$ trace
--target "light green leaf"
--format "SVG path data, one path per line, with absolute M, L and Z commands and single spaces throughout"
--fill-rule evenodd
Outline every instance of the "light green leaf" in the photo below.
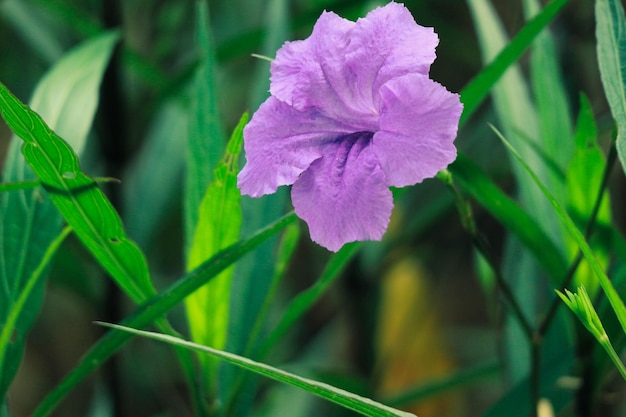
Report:
M 601 187 L 606 165 L 603 153 L 597 143 L 597 132 L 593 112 L 587 98 L 581 95 L 580 108 L 575 139 L 575 151 L 567 171 L 568 211 L 578 220 L 578 224 L 584 229 L 594 209 L 595 199 L 589 196 L 596 196 Z M 599 288 L 591 270 L 586 262 L 582 262 L 578 268 L 574 279 L 575 283 L 584 285 L 588 292 L 595 296 Z M 610 227 L 611 219 L 609 195 L 605 191 L 595 222 L 602 227 Z M 597 248 L 593 251 L 605 270 L 610 258 L 605 249 Z M 579 249 L 575 242 L 568 241 L 568 248 L 572 258 Z
M 84 148 L 98 102 L 100 82 L 114 46 L 119 38 L 119 33 L 115 31 L 105 33 L 83 43 L 66 54 L 42 79 L 37 86 L 30 105 L 43 116 L 48 123 L 64 135 L 80 153 Z M 58 234 L 61 228 L 61 216 L 40 187 L 24 189 L 0 195 L 0 325 L 4 322 L 13 301 L 18 298 L 25 282 L 39 264 L 46 249 Z M 8 362 L 14 369 L 0 370 L 0 397 L 4 392 L 20 362 L 20 354 L 23 339 L 39 312 L 44 280 L 33 291 L 25 309 L 21 312 L 14 337 L 13 354 Z M 13 137 L 2 176 L 8 183 L 26 183 L 36 178 L 21 154 L 21 140 Z
M 249 119 L 246 112 L 241 118 L 228 143 L 225 155 L 214 171 L 212 183 L 208 187 L 200 205 L 197 225 L 193 242 L 190 248 L 186 269 L 190 271 L 220 251 L 238 240 L 242 221 L 242 217 L 240 201 L 241 197 L 237 184 L 238 161 L 243 145 L 243 129 Z M 233 269 L 229 267 L 217 277 L 186 299 L 186 311 L 192 338 L 195 342 L 214 346 L 220 349 L 225 347 L 228 328 L 231 281 Z M 217 376 L 215 362 L 203 356 L 203 378 L 209 383 L 214 384 Z
M 596 0 L 595 4 L 596 24 L 597 52 L 600 74 L 604 89 L 613 117 L 617 123 L 618 131 L 616 146 L 622 167 L 626 171 L 626 113 L 626 18 L 620 0 Z
M 275 380 L 310 392 L 320 397 L 366 416 L 377 417 L 415 417 L 413 414 L 394 409 L 372 400 L 324 383 L 305 378 L 251 359 L 220 350 L 190 342 L 179 338 L 157 333 L 144 331 L 112 324 L 100 323 L 105 326 L 169 344 L 182 347 L 199 352 L 207 353 L 227 362 L 247 370 Z
M 135 302 L 142 301 L 154 293 L 144 256 L 137 246 L 127 238 L 118 214 L 95 182 L 80 170 L 77 157 L 68 144 L 48 127 L 39 115 L 31 110 L 12 95 L 4 85 L 0 83 L 0 111 L 5 121 L 12 131 L 25 141 L 22 150 L 26 160 L 44 186 L 54 204 L 75 231 L 77 235 L 99 262 Z

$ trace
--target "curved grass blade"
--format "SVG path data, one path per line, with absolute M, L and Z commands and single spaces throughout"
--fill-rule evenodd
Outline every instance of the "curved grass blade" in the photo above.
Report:
M 464 106 L 459 125 L 463 125 L 488 95 L 491 89 L 511 65 L 518 60 L 535 39 L 550 23 L 567 2 L 567 0 L 554 0 L 545 6 L 543 10 L 527 23 L 524 26 L 488 66 L 483 69 L 474 79 L 464 87 L 461 93 L 461 100 Z
M 613 117 L 618 125 L 618 134 L 616 145 L 620 162 L 624 171 L 626 172 L 626 63 L 626 18 L 620 0 L 595 0 L 597 51 L 598 61 L 602 83 Z
M 293 374 L 285 371 L 244 357 L 220 350 L 197 344 L 178 338 L 163 334 L 149 332 L 112 324 L 100 323 L 101 325 L 158 341 L 200 352 L 207 353 L 239 367 L 266 377 L 310 392 L 320 397 L 366 416 L 375 417 L 416 417 L 412 414 L 398 410 L 372 400 L 329 385 Z
M 291 212 L 248 238 L 235 244 L 224 250 L 147 301 L 138 308 L 122 322 L 126 327 L 141 328 L 148 326 L 164 315 L 189 295 L 208 282 L 218 274 L 297 219 L 296 215 Z M 119 331 L 113 331 L 101 338 L 84 356 L 81 361 L 61 382 L 56 388 L 45 397 L 33 414 L 33 417 L 39 417 L 48 416 L 69 392 L 127 342 L 131 339 L 132 335 Z
M 512 146 L 496 128 L 492 127 L 494 131 L 516 159 L 523 167 L 551 204 L 560 219 L 571 236 L 577 244 L 583 255 L 597 279 L 613 309 L 624 332 L 626 333 L 626 307 L 596 257 L 580 231 L 565 210 L 551 194 L 545 186 Z
M 119 216 L 94 180 L 90 178 L 80 171 L 77 157 L 68 144 L 48 127 L 41 117 L 18 100 L 4 85 L 0 83 L 0 113 L 12 131 L 25 141 L 22 150 L 26 160 L 44 186 L 54 204 L 82 241 L 102 265 L 135 302 L 139 302 L 154 294 L 145 259 L 138 247 L 126 236 Z

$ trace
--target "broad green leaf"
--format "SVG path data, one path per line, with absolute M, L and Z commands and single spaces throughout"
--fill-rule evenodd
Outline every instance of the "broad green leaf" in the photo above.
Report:
M 216 65 L 214 57 L 214 49 L 208 24 L 209 20 L 208 1 L 196 1 L 196 32 L 197 46 L 200 57 L 200 64 L 193 84 L 186 161 L 187 165 L 185 177 L 184 204 L 185 252 L 187 254 L 193 241 L 198 219 L 198 209 L 207 187 L 212 179 L 213 171 L 224 151 L 225 143 L 217 101 L 218 94 L 215 77 Z
M 416 417 L 412 414 L 398 410 L 377 402 L 371 399 L 363 397 L 333 386 L 296 375 L 272 366 L 224 351 L 190 342 L 179 338 L 157 333 L 144 331 L 112 324 L 100 323 L 105 326 L 169 344 L 184 347 L 199 352 L 207 353 L 229 363 L 266 377 L 310 392 L 320 397 L 366 416 L 375 417 Z
M 114 46 L 119 38 L 119 33 L 115 31 L 105 33 L 85 42 L 69 52 L 49 70 L 36 87 L 31 103 L 32 108 L 39 112 L 45 120 L 67 138 L 79 154 L 84 148 L 98 102 L 100 82 Z M 61 230 L 61 216 L 41 188 L 24 189 L 0 195 L 0 323 L 4 322 L 13 300 L 17 299 L 24 284 L 39 263 L 46 249 Z M 38 314 L 43 290 L 43 280 L 41 280 L 19 318 L 12 347 L 11 359 L 5 363 L 13 368 L 0 370 L 0 397 L 6 389 L 20 361 L 23 339 Z M 37 179 L 20 153 L 21 141 L 17 138 L 13 138 L 2 175 L 4 180 L 10 183 L 22 183 Z
M 597 132 L 593 112 L 589 103 L 585 96 L 581 96 L 580 108 L 575 139 L 575 151 L 567 171 L 568 211 L 576 219 L 580 219 L 579 226 L 584 229 L 593 211 L 596 202 L 595 199 L 601 187 L 606 165 L 603 153 L 597 143 Z M 597 294 L 598 286 L 591 270 L 586 262 L 582 262 L 577 270 L 574 280 L 578 285 L 582 284 L 593 297 Z M 611 219 L 609 194 L 604 193 L 596 219 L 597 224 L 610 227 Z M 604 270 L 608 266 L 609 258 L 607 251 L 597 247 L 594 252 L 598 260 L 602 265 Z M 575 256 L 578 248 L 575 242 L 568 241 L 571 258 Z
M 493 129 L 512 154 L 524 168 L 553 207 L 559 218 L 571 236 L 576 242 L 585 259 L 589 264 L 613 309 L 624 332 L 626 332 L 626 307 L 610 280 L 607 276 L 584 237 L 573 221 L 562 206 L 558 202 L 528 165 L 524 161 L 521 156 L 509 142 L 504 137 L 496 128 Z
M 622 167 L 626 171 L 626 113 L 626 18 L 620 0 L 595 0 L 597 52 L 600 74 L 604 89 L 613 117 L 617 123 L 618 131 L 616 146 Z
M 296 221 L 297 217 L 292 211 L 248 238 L 237 243 L 224 250 L 185 276 L 177 280 L 167 288 L 145 302 L 124 320 L 122 324 L 129 327 L 142 328 L 149 326 L 172 309 L 184 299 L 213 278 L 281 230 Z M 39 417 L 48 416 L 65 397 L 70 392 L 82 381 L 127 342 L 132 338 L 130 334 L 114 330 L 103 337 L 85 354 L 80 362 L 60 383 L 57 387 L 45 397 L 33 414 L 33 417 Z
M 225 155 L 214 170 L 212 182 L 207 189 L 199 208 L 199 214 L 194 239 L 189 251 L 187 266 L 189 272 L 224 248 L 238 241 L 242 221 L 241 204 L 241 195 L 237 186 L 238 161 L 243 144 L 243 129 L 249 119 L 246 112 L 241 118 L 228 143 Z M 228 268 L 217 277 L 186 299 L 186 311 L 192 339 L 200 344 L 211 345 L 221 350 L 225 347 L 228 329 L 232 268 Z M 202 374 L 207 383 L 214 384 L 217 376 L 215 362 L 202 355 L 201 360 L 203 367 Z
M 189 118 L 188 111 L 179 100 L 173 100 L 164 104 L 161 109 L 157 112 L 149 129 L 141 152 L 124 174 L 124 223 L 129 234 L 144 250 L 148 249 L 156 234 L 164 218 L 176 204 L 176 200 L 180 195 L 180 185 L 184 168 Z
M 5 121 L 14 133 L 24 140 L 22 151 L 26 160 L 44 186 L 52 201 L 68 223 L 72 226 L 77 235 L 99 262 L 134 301 L 140 302 L 154 293 L 144 256 L 137 246 L 126 236 L 120 218 L 107 198 L 94 181 L 80 170 L 77 157 L 68 144 L 48 127 L 40 116 L 23 104 L 9 92 L 4 85 L 0 84 L 0 111 Z

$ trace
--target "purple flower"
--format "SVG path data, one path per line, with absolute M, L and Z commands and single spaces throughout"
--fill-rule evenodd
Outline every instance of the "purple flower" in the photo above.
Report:
M 324 12 L 317 22 L 310 37 L 304 40 L 284 43 L 271 66 L 271 95 L 260 107 L 244 130 L 246 164 L 238 176 L 238 185 L 242 193 L 254 197 L 275 192 L 280 185 L 292 185 L 292 201 L 297 215 L 307 222 L 312 240 L 335 252 L 348 242 L 360 240 L 380 240 L 388 225 L 393 206 L 390 186 L 401 187 L 416 184 L 447 167 L 456 157 L 454 141 L 462 108 L 458 95 L 448 92 L 445 87 L 429 79 L 429 69 L 434 60 L 438 38 L 433 29 L 418 26 L 404 5 L 392 2 L 371 12 L 356 22 L 348 21 L 331 12 Z

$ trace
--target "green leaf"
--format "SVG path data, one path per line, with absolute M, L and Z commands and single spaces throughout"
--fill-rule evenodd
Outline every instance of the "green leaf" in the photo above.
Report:
M 597 52 L 600 74 L 604 89 L 613 117 L 617 123 L 618 131 L 616 146 L 622 167 L 626 171 L 626 124 L 626 18 L 620 0 L 596 0 L 595 4 L 596 24 Z
M 185 276 L 177 280 L 170 286 L 145 302 L 122 322 L 127 327 L 142 328 L 151 324 L 168 312 L 186 297 L 208 282 L 218 274 L 256 248 L 279 231 L 296 221 L 297 218 L 293 212 L 282 217 L 262 230 L 257 231 L 254 235 L 227 248 Z M 118 331 L 112 331 L 103 337 L 85 354 L 80 362 L 60 383 L 57 387 L 45 397 L 33 414 L 33 417 L 42 417 L 50 414 L 66 395 L 121 347 L 130 340 L 131 335 Z
M 593 211 L 595 203 L 594 198 L 590 198 L 590 192 L 593 196 L 601 187 L 606 165 L 603 153 L 597 143 L 597 134 L 593 111 L 590 104 L 584 95 L 581 95 L 580 107 L 575 140 L 575 150 L 567 171 L 568 212 L 572 214 L 575 219 L 580 219 L 579 226 L 584 229 Z M 599 288 L 591 270 L 585 261 L 578 268 L 574 279 L 575 283 L 584 285 L 587 291 L 595 297 Z M 604 192 L 595 223 L 602 227 L 611 227 L 611 216 L 609 194 Z M 610 258 L 607 251 L 600 248 L 594 248 L 594 253 L 605 271 Z M 575 242 L 569 241 L 570 256 L 574 257 L 578 249 Z
M 535 257 L 555 283 L 559 283 L 562 279 L 564 273 L 567 269 L 567 264 L 564 257 L 548 237 L 545 232 L 529 214 L 514 201 L 500 190 L 479 167 L 463 155 L 459 154 L 456 161 L 447 168 L 457 183 L 505 226 L 507 230 L 514 234 Z
M 156 114 L 149 129 L 141 152 L 124 175 L 124 223 L 131 237 L 146 251 L 154 239 L 165 217 L 178 202 L 180 195 L 180 185 L 185 162 L 185 150 L 187 139 L 189 113 L 180 100 L 172 100 L 163 105 Z
M 0 113 L 12 131 L 24 140 L 22 151 L 26 160 L 44 186 L 52 201 L 68 223 L 72 226 L 77 235 L 99 262 L 135 302 L 142 301 L 154 293 L 144 256 L 137 246 L 126 236 L 120 218 L 107 198 L 94 181 L 80 171 L 77 157 L 68 144 L 48 127 L 40 116 L 31 110 L 12 95 L 4 85 L 0 83 Z
M 510 66 L 518 60 L 529 46 L 543 30 L 555 17 L 562 8 L 567 2 L 567 0 L 555 0 L 547 4 L 544 9 L 528 22 L 524 26 L 516 35 L 497 55 L 490 64 L 483 69 L 474 79 L 463 88 L 461 95 L 464 107 L 460 122 L 462 126 L 471 116 L 488 95 L 493 87 Z
M 552 170 L 543 157 L 546 152 L 536 152 L 544 149 L 539 136 L 540 128 L 536 109 L 531 99 L 529 87 L 518 65 L 511 65 L 491 91 L 494 105 L 498 118 L 498 122 L 525 160 L 546 184 L 553 185 L 550 181 Z M 503 275 L 510 278 L 513 292 L 527 317 L 534 317 L 541 313 L 540 302 L 544 297 L 545 287 L 538 285 L 538 280 L 516 279 L 516 277 L 539 276 L 542 269 L 517 239 L 509 237 L 506 242 L 503 266 Z M 564 252 L 562 237 L 563 233 L 550 206 L 519 165 L 513 163 L 511 167 L 515 178 L 517 192 L 521 206 L 525 208 L 544 231 L 552 243 L 548 244 Z M 473 16 L 484 62 L 490 62 L 508 44 L 508 36 L 494 8 L 489 0 L 467 0 Z M 505 343 L 507 364 L 513 381 L 518 380 L 527 373 L 526 365 L 530 360 L 525 333 L 515 322 L 507 321 L 505 328 Z M 554 0 L 549 5 L 556 5 Z M 559 190 L 558 195 L 564 194 Z
M 566 169 L 574 152 L 572 119 L 568 103 L 568 98 L 563 83 L 564 78 L 559 68 L 558 54 L 551 31 L 547 28 L 538 35 L 531 48 L 530 65 L 532 88 L 538 115 L 542 152 L 555 162 L 558 167 L 558 172 L 549 172 L 550 184 L 563 184 L 562 176 Z M 523 0 L 527 16 L 536 16 L 540 10 L 539 0 Z M 559 191 L 564 191 L 563 187 L 559 187 Z M 559 200 L 563 201 L 563 196 L 559 196 Z
M 230 139 L 224 157 L 214 170 L 213 180 L 207 189 L 199 209 L 199 215 L 193 243 L 190 247 L 186 270 L 192 270 L 224 248 L 238 241 L 242 222 L 241 195 L 237 186 L 238 161 L 243 145 L 243 129 L 249 119 L 246 112 L 241 118 Z M 221 349 L 225 347 L 228 328 L 232 268 L 228 268 L 217 277 L 186 299 L 186 312 L 193 341 Z M 217 374 L 214 361 L 202 357 L 203 377 L 208 383 L 215 383 Z
M 185 176 L 184 205 L 185 251 L 187 254 L 193 241 L 198 219 L 198 209 L 207 187 L 211 181 L 214 169 L 224 151 L 225 141 L 223 134 L 217 102 L 217 87 L 215 79 L 216 64 L 214 56 L 214 49 L 208 24 L 209 20 L 208 2 L 198 0 L 196 4 L 196 35 L 200 60 L 192 90 L 192 101 L 186 159 L 187 167 Z
M 605 273 L 601 265 L 595 257 L 592 250 L 575 224 L 564 209 L 553 196 L 528 165 L 524 161 L 521 156 L 497 129 L 493 128 L 495 132 L 511 153 L 524 168 L 548 200 L 552 206 L 565 227 L 577 244 L 584 257 L 589 264 L 613 309 L 624 332 L 626 333 L 626 306 L 613 286 L 610 280 Z
M 277 381 L 308 391 L 320 397 L 366 416 L 375 417 L 416 417 L 412 414 L 394 409 L 372 400 L 329 385 L 293 374 L 288 372 L 244 357 L 220 350 L 190 342 L 179 338 L 157 333 L 144 331 L 112 324 L 99 323 L 107 327 L 124 331 L 137 335 L 199 352 L 207 353 L 227 362 L 247 370 Z
M 119 38 L 119 33 L 115 31 L 105 33 L 83 43 L 69 52 L 51 68 L 38 84 L 30 104 L 52 126 L 64 135 L 80 154 L 84 148 L 98 102 L 100 82 L 114 46 Z M 12 302 L 17 299 L 25 283 L 39 264 L 46 249 L 58 234 L 61 228 L 61 216 L 40 187 L 32 189 L 23 189 L 0 195 L 0 325 L 5 321 Z M 26 306 L 21 313 L 17 322 L 11 358 L 5 363 L 13 368 L 0 370 L 0 397 L 2 397 L 20 362 L 23 339 L 37 316 L 42 298 L 44 279 L 33 290 Z M 20 151 L 21 140 L 13 138 L 2 175 L 4 180 L 10 183 L 26 183 L 37 178 L 26 163 Z
M 310 309 L 319 298 L 323 295 L 333 282 L 337 279 L 353 257 L 360 250 L 361 244 L 357 242 L 346 245 L 335 254 L 331 258 L 319 279 L 309 288 L 298 295 L 295 299 L 290 302 L 276 327 L 270 333 L 265 339 L 260 349 L 259 354 L 254 357 L 264 358 L 269 351 L 287 332 L 300 317 Z

